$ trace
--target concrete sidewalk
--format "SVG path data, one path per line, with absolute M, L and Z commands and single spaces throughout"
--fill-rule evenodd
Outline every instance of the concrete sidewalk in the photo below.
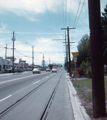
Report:
M 57 89 L 57 91 L 54 97 L 50 107 L 49 106 L 48 113 L 46 119 L 47 120 L 91 120 L 91 119 L 87 114 L 85 108 L 82 106 L 81 105 L 80 99 L 77 97 L 77 93 L 73 86 L 69 76 L 70 75 L 65 72 L 67 71 L 64 71 L 60 81 L 59 85 Z
M 91 119 L 86 112 L 85 108 L 83 107 L 85 106 L 81 106 L 81 103 L 79 97 L 77 96 L 77 92 L 73 86 L 72 81 L 71 81 L 68 73 L 66 73 L 66 77 L 67 83 L 69 90 L 70 95 L 70 99 L 72 106 L 73 111 L 75 120 L 91 120 Z M 78 78 L 78 80 L 82 80 L 80 79 Z M 86 78 L 84 78 L 84 79 L 88 79 Z M 82 79 L 83 81 L 83 77 Z

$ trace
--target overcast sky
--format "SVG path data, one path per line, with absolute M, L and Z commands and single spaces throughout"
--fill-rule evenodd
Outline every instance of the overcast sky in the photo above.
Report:
M 61 28 L 67 28 L 67 26 L 71 28 L 77 28 L 75 29 L 71 29 L 70 32 L 70 41 L 74 42 L 76 42 L 71 44 L 71 52 L 77 52 L 77 47 L 78 43 L 84 34 L 89 34 L 89 27 L 88 4 L 88 0 L 0 0 L 0 56 L 4 58 L 5 58 L 5 49 L 6 43 L 8 48 L 7 51 L 7 56 L 12 56 L 12 43 L 13 31 L 15 31 L 15 58 L 18 59 L 14 62 L 18 62 L 20 58 L 27 61 L 28 64 L 32 63 L 32 47 L 34 44 L 34 54 L 35 58 L 34 63 L 37 64 L 41 65 L 43 57 L 43 53 L 44 54 L 44 58 L 46 62 L 46 64 L 49 64 L 49 60 L 50 58 L 50 63 L 59 63 L 63 64 L 64 63 L 65 51 L 64 40 L 53 40 L 56 39 L 65 39 L 65 31 L 67 30 L 61 30 Z M 104 9 L 107 4 L 107 0 L 101 0 L 101 11 L 102 13 Z

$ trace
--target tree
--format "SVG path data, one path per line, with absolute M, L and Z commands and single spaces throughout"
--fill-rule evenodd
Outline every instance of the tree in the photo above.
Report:
M 52 66 L 54 65 L 50 64 L 47 66 L 51 69 L 54 67 Z
M 106 8 L 105 8 L 103 13 L 102 14 L 101 20 L 102 32 L 103 46 L 103 52 L 104 60 L 104 64 L 106 64 L 107 66 L 107 6 L 106 4 Z
M 79 53 L 77 57 L 77 66 L 80 66 L 82 62 L 82 61 L 87 62 L 87 61 L 90 62 L 90 37 L 86 34 L 85 34 L 80 41 L 77 47 Z

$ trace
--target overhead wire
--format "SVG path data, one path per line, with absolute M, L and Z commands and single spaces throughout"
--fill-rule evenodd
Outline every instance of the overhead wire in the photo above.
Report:
M 75 25 L 75 27 L 76 27 L 79 19 L 82 12 L 83 7 L 85 3 L 85 0 L 84 0 L 80 11 L 77 21 Z
M 66 0 L 65 7 L 65 27 L 67 24 L 67 0 Z
M 80 6 L 81 0 L 79 2 L 79 3 L 76 15 L 74 22 L 73 28 L 75 25 L 78 14 Z
M 28 56 L 27 56 L 16 50 L 14 51 L 19 54 L 25 56 L 23 57 L 33 58 Z
M 65 0 L 63 0 L 63 11 L 64 9 L 63 14 L 63 27 L 65 27 Z
M 70 27 L 70 14 L 69 12 L 68 24 Z M 70 1 L 70 10 L 69 10 L 71 13 L 71 0 Z
M 80 10 L 81 0 L 79 2 L 79 3 L 76 15 L 74 22 L 73 27 L 76 28 L 80 17 L 82 12 L 83 6 L 84 8 L 85 1 L 86 0 L 84 0 L 81 8 Z M 73 31 L 73 36 L 74 38 L 75 30 L 75 29 L 71 30 Z M 79 11 L 80 11 L 80 12 L 79 13 Z
M 52 28 L 55 35 L 55 33 L 54 29 L 50 16 L 47 5 L 45 0 L 44 1 L 45 5 L 47 10 L 47 12 L 50 22 Z

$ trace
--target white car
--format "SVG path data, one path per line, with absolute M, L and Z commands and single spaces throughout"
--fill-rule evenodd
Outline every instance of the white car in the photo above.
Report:
M 34 68 L 32 72 L 34 73 L 32 74 L 36 73 L 39 73 L 40 75 L 41 72 L 39 68 Z
M 57 70 L 58 69 L 54 68 L 53 67 L 52 72 L 57 72 Z
M 49 72 L 51 71 L 50 68 L 48 68 L 47 67 L 46 72 L 50 71 Z

